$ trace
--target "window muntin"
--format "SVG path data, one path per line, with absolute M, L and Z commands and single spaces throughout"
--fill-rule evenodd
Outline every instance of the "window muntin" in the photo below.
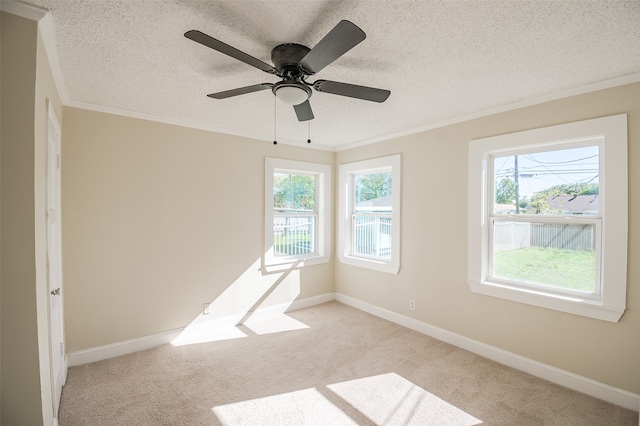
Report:
M 473 140 L 469 143 L 468 204 L 468 282 L 472 292 L 616 323 L 625 311 L 627 274 L 628 196 L 627 115 L 620 114 L 611 116 Z M 495 205 L 493 170 L 501 167 L 494 159 L 546 151 L 554 151 L 585 146 L 598 146 L 599 171 L 598 176 L 597 212 L 577 214 L 563 209 L 563 214 L 515 214 L 512 206 L 511 211 L 500 211 Z M 594 292 L 543 285 L 532 279 L 519 276 L 520 282 L 503 279 L 502 275 L 513 275 L 499 266 L 496 273 L 491 263 L 501 261 L 493 259 L 493 245 L 500 241 L 494 235 L 495 223 L 504 221 L 540 223 L 553 221 L 562 224 L 594 224 L 596 239 L 595 277 L 600 279 L 600 285 L 594 285 Z
M 570 294 L 575 293 L 585 297 L 597 296 L 601 293 L 600 278 L 600 220 L 598 205 L 600 165 L 599 159 L 600 138 L 573 141 L 570 145 L 548 146 L 534 151 L 530 149 L 490 155 L 493 201 L 490 205 L 489 220 L 489 276 L 493 281 L 531 288 Z
M 339 201 L 340 199 L 338 228 L 340 237 L 339 248 L 340 260 L 344 263 L 395 274 L 399 272 L 400 250 L 400 154 L 340 165 Z
M 331 169 L 330 165 L 271 158 L 265 158 L 265 213 L 263 271 L 270 272 L 289 268 L 328 262 L 330 254 L 331 178 Z

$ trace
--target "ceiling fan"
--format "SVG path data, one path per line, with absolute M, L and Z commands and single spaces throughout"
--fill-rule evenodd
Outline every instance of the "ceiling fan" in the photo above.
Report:
M 292 43 L 281 44 L 272 49 L 271 56 L 272 66 L 208 35 L 196 30 L 187 31 L 184 35 L 190 39 L 268 73 L 280 77 L 281 81 L 274 83 L 263 83 L 210 94 L 206 96 L 216 99 L 222 99 L 268 89 L 279 99 L 288 104 L 293 106 L 299 121 L 307 121 L 314 118 L 309 99 L 312 94 L 312 86 L 317 92 L 322 92 L 382 103 L 389 97 L 391 91 L 327 80 L 317 80 L 312 83 L 306 81 L 307 77 L 316 74 L 365 39 L 366 35 L 360 28 L 348 21 L 342 20 L 312 49 L 300 44 Z

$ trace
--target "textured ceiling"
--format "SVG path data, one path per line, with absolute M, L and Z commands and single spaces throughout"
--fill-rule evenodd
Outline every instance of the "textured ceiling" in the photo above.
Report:
M 391 90 L 391 97 L 381 104 L 317 92 L 309 99 L 316 117 L 309 126 L 314 146 L 333 149 L 360 144 L 441 124 L 622 77 L 640 81 L 640 1 L 371 1 L 222 1 L 182 0 L 28 0 L 52 11 L 58 56 L 68 104 L 108 110 L 121 110 L 229 133 L 272 141 L 274 133 L 274 95 L 268 90 L 222 100 L 209 99 L 206 94 L 264 82 L 275 82 L 279 79 L 185 38 L 186 30 L 197 29 L 270 64 L 270 50 L 279 43 L 293 42 L 312 47 L 343 18 L 357 24 L 368 38 L 312 78 L 333 80 Z M 291 107 L 277 102 L 277 140 L 306 145 L 308 124 L 298 122 Z

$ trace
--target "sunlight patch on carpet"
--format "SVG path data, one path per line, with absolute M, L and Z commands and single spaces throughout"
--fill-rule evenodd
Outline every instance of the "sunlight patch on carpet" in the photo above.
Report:
M 313 388 L 303 390 L 214 407 L 212 410 L 223 425 L 306 425 L 315 424 L 338 425 L 357 425 L 352 419 L 323 396 L 320 392 Z
M 170 343 L 174 346 L 180 346 L 203 343 L 213 342 L 234 339 L 247 337 L 247 335 L 234 326 L 219 327 L 214 325 L 203 324 L 193 327 L 188 327 L 176 338 Z
M 326 386 L 332 391 L 350 404 L 377 425 L 445 425 L 468 426 L 481 424 L 483 422 L 419 387 L 395 373 L 389 373 L 340 383 Z
M 250 318 L 243 323 L 242 325 L 246 327 L 256 334 L 261 335 L 295 330 L 308 329 L 309 326 L 285 314 L 280 314 L 265 318 L 256 319 Z
M 395 373 L 388 373 L 325 386 L 334 394 L 376 425 L 405 425 L 470 426 L 479 425 L 482 421 L 414 384 Z M 356 425 L 356 416 L 350 416 L 331 401 L 315 388 L 311 388 L 271 396 L 213 407 L 212 411 L 223 425 Z

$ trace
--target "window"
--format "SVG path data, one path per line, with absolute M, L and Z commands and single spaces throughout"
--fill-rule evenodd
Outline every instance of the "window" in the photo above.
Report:
M 626 115 L 614 116 L 471 141 L 469 153 L 469 253 L 469 283 L 472 291 L 479 293 L 605 320 L 617 322 L 625 310 L 627 245 L 627 160 Z
M 339 226 L 340 246 L 340 260 L 345 263 L 396 274 L 399 270 L 400 246 L 400 154 L 386 157 L 341 165 L 340 170 L 339 204 L 340 216 Z
M 265 248 L 264 265 L 267 271 L 277 270 L 294 266 L 301 266 L 329 262 L 329 237 L 330 233 L 329 218 L 331 207 L 330 203 L 331 173 L 330 166 L 319 164 L 269 158 L 265 159 Z

